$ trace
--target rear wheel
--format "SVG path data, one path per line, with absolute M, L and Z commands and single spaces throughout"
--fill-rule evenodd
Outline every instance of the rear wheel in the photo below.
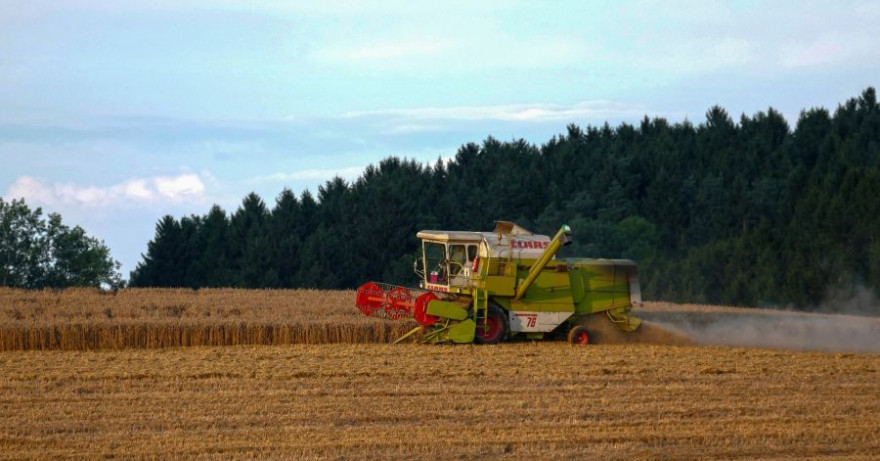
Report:
M 569 332 L 568 337 L 568 341 L 572 344 L 581 345 L 585 345 L 590 343 L 590 336 L 588 331 L 585 327 L 581 326 L 574 326 Z
M 502 309 L 496 306 L 489 306 L 488 311 L 488 315 L 485 321 L 481 321 L 477 323 L 475 335 L 475 342 L 479 344 L 497 344 L 506 338 L 508 331 L 508 324 L 506 312 Z

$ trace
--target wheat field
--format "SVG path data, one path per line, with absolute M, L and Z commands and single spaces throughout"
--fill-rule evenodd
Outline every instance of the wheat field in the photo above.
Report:
M 875 459 L 880 451 L 880 355 L 804 352 L 716 347 L 684 347 L 637 345 L 571 346 L 565 343 L 539 342 L 491 346 L 347 345 L 341 344 L 274 346 L 207 347 L 114 351 L 0 352 L 0 459 L 122 458 L 267 459 L 526 459 Z
M 638 314 L 693 335 L 692 345 L 606 344 L 579 347 L 552 341 L 510 343 L 493 346 L 384 345 L 411 324 L 364 317 L 352 305 L 353 291 L 123 290 L 113 295 L 91 290 L 27 292 L 0 288 L 0 379 L 0 459 L 167 458 L 218 459 L 242 458 L 285 459 L 583 459 L 876 459 L 880 446 L 880 353 L 826 352 L 697 345 L 731 334 L 735 340 L 757 325 L 770 325 L 780 336 L 797 341 L 820 330 L 877 344 L 879 319 L 836 316 L 848 329 L 827 331 L 829 316 L 647 302 Z M 794 341 L 786 349 L 812 349 L 811 343 Z
M 183 289 L 127 289 L 109 293 L 91 289 L 30 291 L 0 288 L 0 350 L 116 350 L 134 348 L 247 345 L 388 343 L 417 325 L 410 321 L 391 321 L 363 316 L 354 306 L 354 291 L 289 290 Z M 639 335 L 623 335 L 613 330 L 606 335 L 627 343 L 633 339 L 662 344 L 696 343 L 812 350 L 880 352 L 880 318 L 811 314 L 755 309 L 648 302 L 635 311 L 637 315 L 656 324 L 643 328 Z

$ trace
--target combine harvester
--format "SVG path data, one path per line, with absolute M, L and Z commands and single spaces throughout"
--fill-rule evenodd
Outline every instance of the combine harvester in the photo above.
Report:
M 511 222 L 498 221 L 493 232 L 421 231 L 417 235 L 422 241 L 422 256 L 415 261 L 414 270 L 421 280 L 419 289 L 369 282 L 357 289 L 356 305 L 365 315 L 381 315 L 391 319 L 412 318 L 421 325 L 394 341 L 399 342 L 411 337 L 427 343 L 443 342 L 493 344 L 512 338 L 540 339 L 547 337 L 566 337 L 573 344 L 586 344 L 593 341 L 597 330 L 606 330 L 610 322 L 612 330 L 631 333 L 640 327 L 642 321 L 629 313 L 641 300 L 636 264 L 628 260 L 580 259 L 555 259 L 556 254 L 562 247 L 571 243 L 571 230 L 565 224 L 552 239 L 545 235 L 537 235 Z

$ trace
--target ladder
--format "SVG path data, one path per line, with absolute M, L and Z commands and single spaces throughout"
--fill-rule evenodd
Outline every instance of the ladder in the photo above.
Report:
M 482 329 L 483 334 L 487 333 L 488 325 L 487 321 L 488 315 L 488 300 L 489 296 L 486 279 L 484 275 L 488 276 L 492 262 L 491 253 L 487 245 L 487 254 L 484 261 L 479 265 L 480 272 L 473 275 L 472 281 L 473 285 L 472 295 L 473 297 L 473 317 L 478 329 Z M 510 252 L 508 252 L 508 263 L 510 263 Z
M 488 315 L 488 290 L 486 290 L 484 286 L 475 287 L 473 291 L 473 304 L 474 320 L 478 328 L 483 328 L 483 334 L 485 334 L 488 327 L 487 321 Z M 482 283 L 479 285 L 485 285 Z

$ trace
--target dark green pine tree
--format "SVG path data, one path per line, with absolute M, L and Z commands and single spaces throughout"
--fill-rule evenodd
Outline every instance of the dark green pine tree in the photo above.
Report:
M 319 188 L 318 196 L 320 225 L 305 241 L 303 255 L 300 260 L 300 266 L 308 276 L 306 286 L 334 288 L 344 288 L 357 286 L 363 276 L 367 262 L 363 257 L 357 245 L 357 234 L 360 230 L 353 218 L 357 215 L 356 206 L 348 185 L 341 177 L 336 177 Z
M 213 205 L 208 214 L 201 218 L 201 223 L 198 243 L 201 249 L 198 259 L 193 264 L 191 277 L 199 282 L 198 286 L 215 287 L 228 287 L 235 286 L 235 280 L 230 261 L 231 241 L 230 237 L 231 233 L 230 224 L 225 211 L 219 205 Z
M 178 287 L 184 284 L 186 269 L 181 257 L 185 249 L 185 242 L 180 224 L 171 215 L 166 215 L 156 224 L 156 233 L 152 241 L 148 243 L 147 253 L 142 255 L 143 261 L 138 264 L 130 276 L 130 285 L 137 287 Z
M 299 267 L 299 260 L 302 243 L 299 227 L 303 225 L 300 204 L 296 196 L 288 189 L 284 189 L 276 200 L 276 204 L 271 213 L 268 229 L 270 239 L 273 249 L 273 257 L 272 266 L 278 273 L 278 286 L 290 288 L 296 286 L 296 278 Z
M 250 288 L 261 288 L 274 287 L 278 285 L 278 272 L 272 265 L 274 257 L 268 230 L 268 225 L 270 214 L 264 202 L 257 194 L 252 192 L 245 197 L 240 207 L 233 215 L 230 221 L 231 256 L 236 286 Z
M 199 262 L 205 245 L 203 239 L 201 217 L 193 215 L 189 217 L 184 217 L 180 220 L 181 236 L 183 247 L 180 256 L 180 264 L 185 267 L 183 285 L 194 288 L 204 285 L 205 281 Z

